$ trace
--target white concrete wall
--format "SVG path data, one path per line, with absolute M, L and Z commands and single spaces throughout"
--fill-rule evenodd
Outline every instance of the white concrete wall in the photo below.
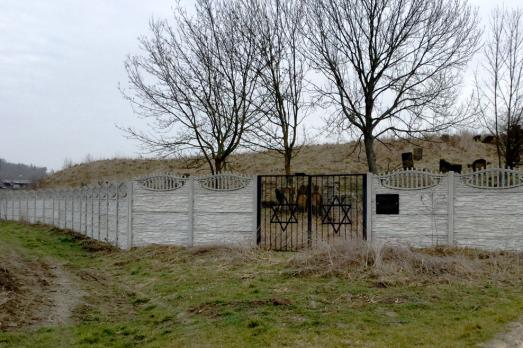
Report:
M 246 187 L 238 190 L 226 191 L 213 191 L 205 188 L 197 182 L 195 182 L 194 189 L 194 232 L 193 241 L 194 245 L 225 244 L 233 244 L 254 246 L 256 243 L 256 218 L 257 214 L 256 207 L 256 181 L 253 177 Z
M 225 175 L 222 180 L 234 183 L 240 182 L 245 185 L 235 189 L 215 190 L 207 188 L 200 181 L 210 178 L 182 178 L 165 176 L 167 183 L 185 181 L 182 187 L 162 188 L 158 189 L 158 180 L 149 187 L 146 183 L 147 178 L 141 179 L 125 184 L 125 190 L 116 192 L 114 188 L 124 184 L 109 184 L 77 190 L 15 191 L 0 191 L 0 218 L 5 220 L 26 221 L 33 223 L 39 222 L 74 231 L 94 239 L 110 243 L 121 248 L 158 244 L 187 246 L 200 245 L 256 245 L 256 179 L 230 175 Z M 151 178 L 163 180 L 162 175 Z
M 425 189 L 391 189 L 384 186 L 381 180 L 386 176 L 372 176 L 370 204 L 371 235 L 372 241 L 403 244 L 421 247 L 440 245 L 451 245 L 492 250 L 523 250 L 523 186 L 507 188 L 478 188 L 465 183 L 466 175 L 451 173 L 442 178 L 440 183 L 434 187 Z M 393 193 L 399 194 L 399 215 L 376 215 L 376 194 Z M 511 172 L 523 185 L 523 172 L 520 178 L 516 172 Z
M 10 191 L 0 191 L 0 218 L 7 220 L 24 220 L 33 223 L 41 222 L 63 228 L 71 229 L 88 237 L 107 242 L 122 248 L 155 244 L 166 244 L 188 246 L 225 244 L 230 245 L 256 245 L 256 178 L 236 177 L 243 183 L 241 187 L 233 189 L 215 190 L 204 184 L 205 178 L 184 178 L 186 184 L 168 189 L 149 189 L 143 179 L 127 183 L 124 190 L 117 195 L 108 193 L 108 186 L 87 188 L 81 191 Z M 452 245 L 477 248 L 523 250 L 523 186 L 507 188 L 477 188 L 464 182 L 465 176 L 451 174 L 437 177 L 440 183 L 432 187 L 417 189 L 405 189 L 391 188 L 390 182 L 385 186 L 384 176 L 372 176 L 369 182 L 368 219 L 369 235 L 372 241 L 405 244 L 416 246 Z M 399 215 L 377 215 L 376 210 L 376 194 L 399 194 Z M 523 182 L 523 174 L 513 173 L 516 183 Z
M 371 200 L 371 215 L 372 237 L 374 241 L 403 244 L 407 243 L 416 246 L 426 246 L 446 244 L 448 240 L 448 178 L 443 178 L 439 186 L 426 189 L 407 190 L 403 189 L 393 189 L 383 186 L 379 176 L 373 176 L 373 184 Z M 376 215 L 376 194 L 399 194 L 399 215 Z
M 116 192 L 109 193 L 110 186 L 86 188 L 82 191 L 76 190 L 61 190 L 23 191 L 0 191 L 0 218 L 5 220 L 24 221 L 32 223 L 43 223 L 66 229 L 72 230 L 91 238 L 110 243 L 121 248 L 128 247 L 128 204 L 125 192 L 120 192 L 117 198 Z M 103 193 L 98 196 L 94 194 L 100 191 Z
M 183 187 L 170 191 L 152 191 L 145 188 L 137 182 L 134 182 L 133 194 L 132 223 L 132 242 L 133 246 L 141 246 L 151 244 L 166 244 L 187 246 L 190 245 L 190 227 L 189 220 L 191 188 L 187 181 Z
M 162 191 L 149 190 L 138 182 L 134 182 L 134 187 L 132 215 L 132 234 L 133 246 L 141 246 L 151 244 L 159 244 L 188 246 L 209 245 L 255 245 L 256 237 L 256 181 L 252 177 L 247 186 L 236 190 L 211 190 L 202 186 L 198 178 L 187 178 L 183 186 L 172 190 Z
M 455 224 L 454 236 L 456 245 L 460 246 L 490 249 L 508 249 L 523 250 L 523 186 L 507 189 L 482 189 L 466 186 L 458 177 L 456 183 L 454 208 Z

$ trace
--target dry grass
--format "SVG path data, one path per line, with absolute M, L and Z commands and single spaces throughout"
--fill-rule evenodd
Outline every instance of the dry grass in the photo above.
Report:
M 445 247 L 415 248 L 393 245 L 378 245 L 354 240 L 328 244 L 322 244 L 315 248 L 294 252 L 275 252 L 257 248 L 218 246 L 206 246 L 189 248 L 168 246 L 152 246 L 137 248 L 126 254 L 114 254 L 117 264 L 122 265 L 117 259 L 124 258 L 129 263 L 146 260 L 161 264 L 200 263 L 211 264 L 218 268 L 233 265 L 251 265 L 262 273 L 264 269 L 271 267 L 288 276 L 295 277 L 340 277 L 353 280 L 369 281 L 378 287 L 401 286 L 416 284 L 421 285 L 468 281 L 473 282 L 488 279 L 493 282 L 523 283 L 523 253 L 496 251 L 486 251 L 474 249 Z
M 112 181 L 119 181 L 142 176 L 155 172 L 175 172 L 181 174 L 207 174 L 208 170 L 204 162 L 196 159 L 183 160 L 169 159 L 165 160 L 149 159 L 114 159 L 91 161 L 81 164 L 76 164 L 57 172 L 41 182 L 39 187 L 79 186 L 107 180 Z M 483 158 L 492 163 L 496 163 L 496 155 L 495 146 L 476 142 L 472 139 L 473 133 L 464 133 L 443 138 L 445 142 L 439 137 L 434 137 L 427 142 L 398 140 L 390 139 L 386 141 L 387 146 L 377 143 L 376 148 L 377 160 L 380 171 L 389 171 L 401 168 L 401 153 L 411 151 L 416 147 L 423 147 L 423 159 L 415 163 L 416 167 L 437 170 L 441 158 L 453 163 L 461 163 L 465 168 L 476 159 Z M 366 172 L 367 166 L 364 151 L 356 147 L 355 143 L 346 143 L 342 144 L 331 144 L 311 145 L 305 146 L 293 161 L 293 171 L 312 174 L 329 173 L 357 173 Z M 280 158 L 269 152 L 259 153 L 245 153 L 232 156 L 228 165 L 228 170 L 248 174 L 283 174 L 283 163 Z
M 469 249 L 438 247 L 422 249 L 388 245 L 370 245 L 364 242 L 356 242 L 326 245 L 310 250 L 296 254 L 289 262 L 293 268 L 293 272 L 298 275 L 302 274 L 324 276 L 340 276 L 352 279 L 362 279 L 374 281 L 377 286 L 406 285 L 412 283 L 418 283 L 428 284 L 467 280 L 471 281 L 488 278 L 492 281 L 501 282 L 523 282 L 523 276 L 521 269 L 523 258 L 521 253 L 503 252 L 492 252 Z
M 146 260 L 160 264 L 169 264 L 201 262 L 217 265 L 228 265 L 232 264 L 239 265 L 250 263 L 257 266 L 265 266 L 277 264 L 282 264 L 282 256 L 286 254 L 251 247 L 215 245 L 191 247 L 191 248 L 175 246 L 155 245 L 151 245 L 134 249 L 126 253 L 114 253 L 115 263 L 119 265 Z

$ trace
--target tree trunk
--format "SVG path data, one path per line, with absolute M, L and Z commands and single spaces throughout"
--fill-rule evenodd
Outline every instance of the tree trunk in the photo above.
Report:
M 220 174 L 222 172 L 223 168 L 223 159 L 219 158 L 215 158 L 214 161 L 215 162 L 214 167 L 214 173 L 212 174 Z
M 291 175 L 291 163 L 292 157 L 291 153 L 286 152 L 284 155 L 284 162 L 285 174 L 287 175 Z
M 496 121 L 495 140 L 497 152 L 498 162 L 498 168 L 502 168 L 502 157 L 500 141 L 501 141 L 499 134 L 498 128 L 498 124 L 497 115 L 496 117 Z
M 373 146 L 374 142 L 374 136 L 371 134 L 366 133 L 368 134 L 364 134 L 364 142 L 366 155 L 367 159 L 368 167 L 369 172 L 376 174 L 377 174 L 377 171 L 376 158 Z

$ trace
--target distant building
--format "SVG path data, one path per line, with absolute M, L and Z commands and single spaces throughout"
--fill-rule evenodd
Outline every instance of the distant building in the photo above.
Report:
M 33 182 L 30 180 L 25 180 L 19 179 L 13 180 L 7 179 L 3 179 L 1 180 L 0 181 L 0 189 L 25 189 L 30 188 Z

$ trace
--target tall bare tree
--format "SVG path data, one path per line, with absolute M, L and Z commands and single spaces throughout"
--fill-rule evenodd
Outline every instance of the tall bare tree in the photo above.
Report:
M 461 81 L 461 72 L 477 48 L 479 37 L 476 12 L 463 0 L 308 0 L 307 29 L 306 34 L 309 46 L 310 59 L 315 69 L 323 74 L 327 82 L 317 87 L 323 98 L 335 106 L 341 124 L 363 140 L 370 172 L 377 172 L 374 144 L 380 136 L 387 134 L 415 136 L 444 130 L 454 126 L 464 116 L 454 108 L 457 88 Z
M 499 166 L 502 167 L 504 161 L 505 165 L 512 168 L 519 163 L 521 150 L 523 146 L 523 135 L 521 129 L 523 122 L 523 16 L 522 10 L 509 10 L 497 8 L 491 14 L 487 40 L 483 49 L 484 62 L 481 71 L 476 77 L 477 94 L 481 112 L 487 127 L 496 138 Z
M 129 77 L 130 91 L 124 91 L 124 95 L 129 99 L 138 114 L 152 121 L 150 132 L 127 129 L 131 137 L 139 140 L 149 149 L 162 155 L 190 153 L 199 153 L 206 159 L 212 173 L 218 173 L 224 170 L 227 158 L 239 147 L 244 134 L 252 122 L 256 111 L 254 103 L 258 71 L 256 54 L 257 48 L 252 37 L 242 30 L 241 25 L 249 18 L 236 3 L 225 0 L 196 0 L 195 15 L 190 16 L 182 8 L 174 9 L 174 26 L 163 20 L 153 20 L 150 24 L 150 36 L 140 38 L 142 54 L 129 57 L 125 65 Z
M 247 139 L 249 144 L 269 150 L 274 151 L 283 157 L 285 172 L 288 176 L 291 172 L 291 162 L 303 143 L 299 143 L 299 128 L 309 108 L 306 98 L 305 77 L 308 68 L 308 64 L 303 54 L 303 39 L 302 35 L 305 16 L 305 3 L 300 0 L 243 0 L 243 4 L 248 10 L 252 19 L 248 23 L 252 26 L 248 29 L 256 38 L 259 59 L 261 68 L 260 73 L 260 95 L 263 102 L 260 106 L 260 116 L 258 126 L 252 128 L 250 135 Z

